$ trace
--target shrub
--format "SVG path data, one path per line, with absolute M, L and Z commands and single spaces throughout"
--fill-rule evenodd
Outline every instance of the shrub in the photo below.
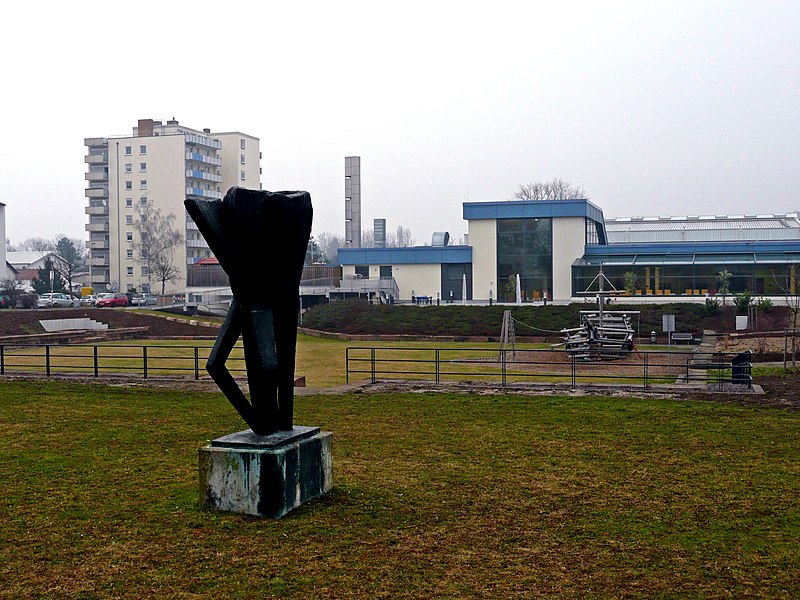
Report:
M 17 307 L 20 308 L 28 308 L 26 309 L 36 308 L 38 304 L 38 295 L 31 293 L 27 293 L 25 294 L 21 294 L 17 296 Z
M 752 297 L 749 291 L 745 291 L 740 293 L 735 296 L 734 303 L 736 307 L 738 313 L 745 313 L 750 305 L 752 301 Z
M 757 302 L 756 305 L 758 309 L 764 312 L 771 312 L 774 305 L 772 301 L 768 298 L 761 297 Z
M 704 316 L 712 316 L 716 315 L 719 311 L 720 307 L 720 301 L 714 298 L 706 298 L 705 302 L 704 311 Z

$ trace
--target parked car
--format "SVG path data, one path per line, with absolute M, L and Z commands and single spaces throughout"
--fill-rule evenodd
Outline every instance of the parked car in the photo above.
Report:
M 125 293 L 114 293 L 112 294 L 101 294 L 97 301 L 96 306 L 99 307 L 112 307 L 121 306 L 123 307 L 128 306 L 128 299 Z
M 151 294 L 135 294 L 131 302 L 132 305 L 137 306 L 156 305 L 157 301 L 156 297 Z
M 75 307 L 80 307 L 80 301 L 75 297 L 62 293 L 44 293 L 39 296 L 37 304 L 38 308 L 51 307 L 58 307 L 62 308 Z
M 97 299 L 97 295 L 86 295 L 81 297 L 80 302 L 82 306 L 92 306 L 96 305 Z

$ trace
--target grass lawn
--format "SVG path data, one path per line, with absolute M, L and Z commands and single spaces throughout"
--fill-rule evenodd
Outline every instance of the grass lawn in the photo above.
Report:
M 221 394 L 114 386 L 2 381 L 0 395 L 0 597 L 169 598 L 359 597 L 372 598 L 563 596 L 567 597 L 796 596 L 800 593 L 800 413 L 652 399 L 473 396 L 438 394 L 307 396 L 296 398 L 296 422 L 334 431 L 334 491 L 277 522 L 198 510 L 197 449 L 209 439 L 244 428 Z

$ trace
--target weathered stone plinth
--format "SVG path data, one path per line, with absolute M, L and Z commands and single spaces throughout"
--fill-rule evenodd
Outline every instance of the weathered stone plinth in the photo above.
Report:
M 216 439 L 199 450 L 200 501 L 203 508 L 266 517 L 279 518 L 300 505 L 329 491 L 332 486 L 332 432 L 320 432 L 318 427 L 295 426 L 292 431 L 286 431 L 267 436 L 256 435 L 250 429 Z

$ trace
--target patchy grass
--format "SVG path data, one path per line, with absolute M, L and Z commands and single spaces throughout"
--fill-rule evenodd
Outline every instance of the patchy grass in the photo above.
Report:
M 148 377 L 163 376 L 193 378 L 196 365 L 201 378 L 207 378 L 205 364 L 213 344 L 213 340 L 133 340 L 97 344 L 98 350 L 97 366 L 99 374 L 128 374 L 141 377 L 145 371 L 142 345 L 147 345 Z M 326 339 L 299 334 L 296 359 L 296 375 L 306 377 L 308 387 L 330 387 L 345 384 L 346 348 L 365 344 Z M 50 369 L 52 374 L 77 374 L 92 376 L 94 372 L 94 345 L 54 346 L 50 347 Z M 437 343 L 381 342 L 368 345 L 383 348 L 427 348 L 426 359 L 434 357 L 434 347 L 444 349 L 450 358 L 468 358 L 480 356 L 496 356 L 498 343 Z M 2 364 L 6 374 L 42 373 L 46 371 L 46 347 L 5 347 Z M 243 353 L 240 342 L 231 354 L 228 365 L 237 377 L 244 377 Z M 399 358 L 412 359 L 421 355 L 417 350 L 398 354 Z M 519 349 L 543 348 L 543 345 L 520 344 Z M 408 362 L 403 368 L 423 368 L 418 364 Z M 433 373 L 433 365 L 428 364 L 423 366 L 426 372 Z M 485 349 L 482 353 L 465 351 L 474 348 Z M 497 374 L 496 366 L 484 371 Z
M 434 394 L 314 396 L 296 399 L 296 423 L 319 425 L 334 432 L 334 492 L 276 521 L 200 511 L 197 506 L 197 449 L 208 439 L 243 428 L 233 410 L 219 394 L 46 382 L 3 382 L 0 400 L 0 597 L 169 597 L 173 598 L 332 597 L 516 597 L 542 595 L 574 597 L 796 596 L 800 577 L 800 467 L 800 413 L 652 399 L 473 396 Z

